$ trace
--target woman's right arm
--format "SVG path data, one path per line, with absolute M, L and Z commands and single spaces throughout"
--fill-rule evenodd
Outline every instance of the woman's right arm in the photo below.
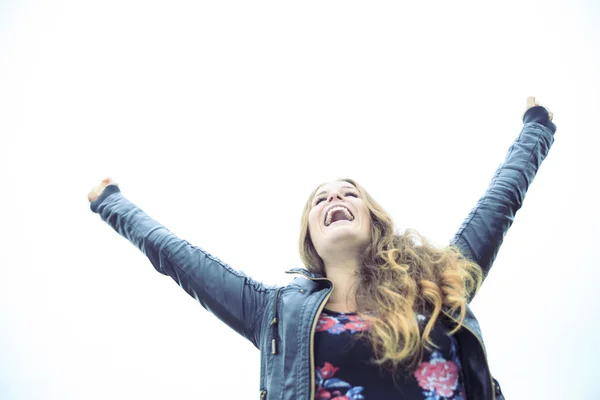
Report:
M 109 184 L 110 180 L 104 180 L 103 184 L 92 190 L 88 196 L 91 210 L 99 214 L 101 218 L 144 253 L 158 272 L 172 277 L 184 290 L 198 301 L 202 306 L 258 347 L 261 327 L 260 318 L 265 308 L 269 294 L 273 289 L 253 280 L 241 272 L 235 270 L 207 252 L 177 237 L 166 228 L 150 217 L 138 207 L 124 197 L 116 184 Z

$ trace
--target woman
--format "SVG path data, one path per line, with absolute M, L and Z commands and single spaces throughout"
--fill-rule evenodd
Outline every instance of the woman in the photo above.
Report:
M 396 235 L 390 217 L 359 184 L 351 180 L 334 181 L 319 186 L 308 199 L 302 217 L 300 244 L 301 257 L 306 267 L 286 272 L 299 275 L 285 287 L 267 286 L 233 269 L 205 251 L 177 237 L 124 197 L 116 183 L 108 177 L 88 194 L 91 209 L 144 253 L 159 272 L 170 276 L 203 306 L 261 350 L 260 399 L 365 399 L 369 400 L 406 399 L 503 399 L 499 385 L 490 373 L 479 325 L 468 305 L 487 274 L 528 188 L 553 143 L 556 129 L 551 114 L 530 97 L 523 118 L 523 129 L 495 174 L 487 190 L 465 220 L 449 246 L 438 250 L 413 230 Z

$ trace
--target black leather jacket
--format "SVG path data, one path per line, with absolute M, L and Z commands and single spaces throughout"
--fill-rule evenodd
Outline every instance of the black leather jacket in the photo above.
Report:
M 332 290 L 333 282 L 300 268 L 286 272 L 299 275 L 284 287 L 267 286 L 230 267 L 205 251 L 179 238 L 124 197 L 117 185 L 109 185 L 98 199 L 90 204 L 92 210 L 145 254 L 158 272 L 170 276 L 205 308 L 261 350 L 260 399 L 313 400 L 315 391 L 313 341 L 317 318 Z M 527 190 L 554 141 L 555 127 L 544 108 L 537 105 L 524 114 L 524 126 L 519 136 L 509 149 L 505 160 L 496 171 L 488 188 L 462 224 L 451 243 L 459 247 L 464 255 L 480 264 L 486 276 L 491 267 L 506 234 L 523 202 Z M 469 308 L 462 327 L 456 335 L 460 347 L 466 393 L 470 400 L 503 399 L 499 386 L 490 372 L 479 324 Z M 456 317 L 445 312 L 444 319 L 448 321 Z

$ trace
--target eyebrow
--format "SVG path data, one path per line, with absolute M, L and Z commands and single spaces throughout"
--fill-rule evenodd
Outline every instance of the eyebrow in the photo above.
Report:
M 343 189 L 343 188 L 347 188 L 357 190 L 354 186 L 349 186 L 348 185 L 340 187 Z M 315 195 L 314 198 L 316 198 L 325 193 L 327 192 L 325 191 L 321 191 L 321 192 Z

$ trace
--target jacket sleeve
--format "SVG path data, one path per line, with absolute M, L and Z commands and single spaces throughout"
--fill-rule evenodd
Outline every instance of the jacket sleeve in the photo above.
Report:
M 207 252 L 179 238 L 172 233 L 123 196 L 118 186 L 108 185 L 99 198 L 90 203 L 91 210 L 100 214 L 101 218 L 146 255 L 156 270 L 162 274 L 171 276 L 179 286 L 195 299 L 207 310 L 258 347 L 261 326 L 259 320 L 266 304 L 268 295 L 273 289 L 251 279 L 241 272 L 235 270 Z
M 485 278 L 491 268 L 506 234 L 512 223 L 517 212 L 522 206 L 526 193 L 543 161 L 546 157 L 554 141 L 554 134 L 556 127 L 549 118 L 548 112 L 544 107 L 536 106 L 527 110 L 523 117 L 524 126 L 519 136 L 508 150 L 505 160 L 497 169 L 486 191 L 465 219 L 450 244 L 459 248 L 464 256 L 476 262 L 482 269 Z

